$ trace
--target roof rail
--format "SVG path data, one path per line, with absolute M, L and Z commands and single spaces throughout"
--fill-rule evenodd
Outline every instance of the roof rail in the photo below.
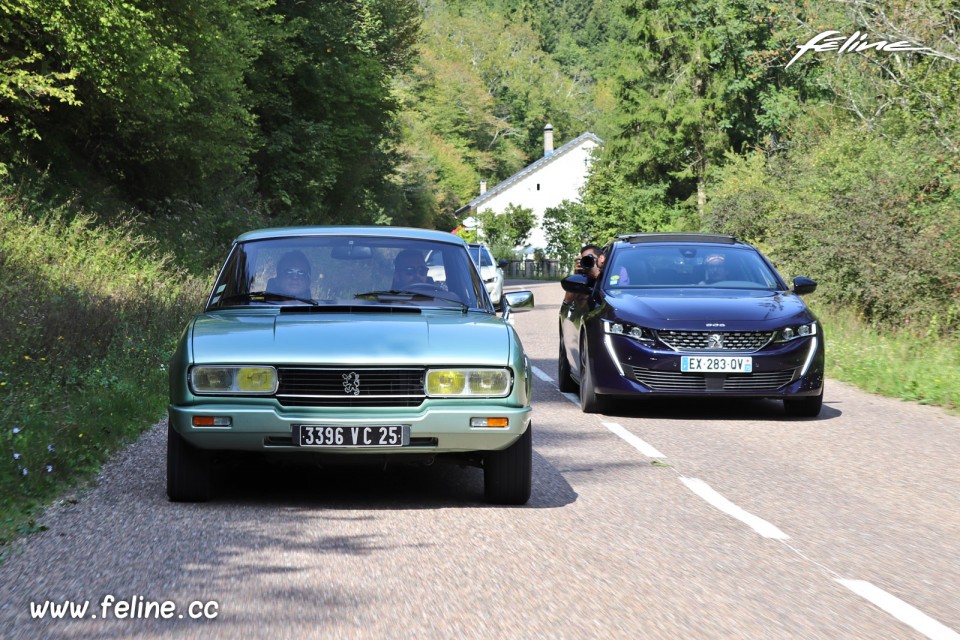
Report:
M 695 233 L 659 232 L 661 233 L 643 233 L 618 235 L 616 239 L 633 243 L 660 242 L 709 242 L 725 244 L 736 244 L 740 242 L 736 237 L 728 235 Z

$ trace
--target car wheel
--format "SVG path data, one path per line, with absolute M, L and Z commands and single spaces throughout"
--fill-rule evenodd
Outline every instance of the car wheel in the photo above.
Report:
M 169 500 L 175 502 L 201 502 L 209 499 L 211 486 L 210 459 L 209 452 L 197 448 L 189 444 L 172 426 L 168 424 L 167 467 L 167 492 Z
M 521 505 L 527 503 L 531 495 L 532 473 L 532 423 L 520 438 L 504 450 L 485 452 L 483 461 L 485 498 L 487 502 L 494 504 Z
M 571 375 L 571 371 L 569 362 L 567 358 L 563 344 L 562 335 L 559 349 L 558 368 L 558 387 L 561 392 L 573 392 L 577 390 L 577 386 Z
M 580 398 L 581 410 L 585 413 L 601 413 L 605 411 L 609 400 L 605 397 L 596 393 L 593 379 L 592 368 L 590 363 L 587 342 L 584 337 L 581 347 L 581 369 Z
M 817 396 L 813 396 L 785 399 L 783 401 L 786 414 L 790 416 L 799 417 L 817 417 L 821 411 L 823 398 L 822 392 Z

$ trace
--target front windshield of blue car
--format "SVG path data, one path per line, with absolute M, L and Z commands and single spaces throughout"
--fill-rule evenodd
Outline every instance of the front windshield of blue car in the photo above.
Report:
M 393 305 L 461 309 L 487 309 L 487 298 L 464 245 L 401 237 L 316 235 L 253 240 L 235 245 L 216 283 L 207 308 L 274 305 L 290 306 L 363 305 Z M 439 268 L 426 264 L 429 257 Z
M 729 246 L 697 245 L 655 245 L 634 244 L 619 246 L 603 270 L 604 285 L 605 289 L 682 288 L 781 290 L 785 289 L 783 282 L 757 252 L 748 248 Z

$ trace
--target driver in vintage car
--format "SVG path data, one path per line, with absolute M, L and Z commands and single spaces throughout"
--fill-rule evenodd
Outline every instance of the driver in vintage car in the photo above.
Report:
M 397 256 L 394 263 L 395 268 L 393 288 L 401 291 L 410 285 L 422 283 L 433 283 L 432 279 L 428 277 L 428 268 L 420 251 L 413 249 L 407 249 L 400 252 Z

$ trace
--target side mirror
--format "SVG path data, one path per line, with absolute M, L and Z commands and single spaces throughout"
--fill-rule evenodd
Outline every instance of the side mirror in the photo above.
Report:
M 794 278 L 793 283 L 794 287 L 793 290 L 796 295 L 803 295 L 813 293 L 817 287 L 817 283 L 815 280 L 805 277 L 799 276 Z
M 577 294 L 589 294 L 593 288 L 593 286 L 586 275 L 582 274 L 575 274 L 567 277 L 562 280 L 561 283 L 562 288 L 567 292 Z
M 518 291 L 514 292 L 504 292 L 502 299 L 502 313 L 504 319 L 509 319 L 511 312 L 519 312 L 528 311 L 534 308 L 534 294 L 530 291 Z

